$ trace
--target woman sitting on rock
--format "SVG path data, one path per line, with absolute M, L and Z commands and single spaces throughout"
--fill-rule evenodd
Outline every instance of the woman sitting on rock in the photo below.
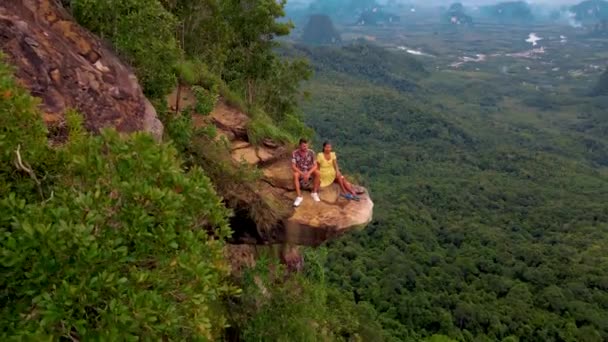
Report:
M 344 176 L 340 173 L 335 152 L 332 152 L 332 146 L 330 142 L 327 141 L 323 143 L 323 152 L 317 154 L 318 169 L 320 173 L 320 186 L 325 187 L 329 186 L 335 182 L 340 185 L 342 192 L 342 196 L 348 199 L 359 200 L 357 194 L 352 185 L 346 180 Z

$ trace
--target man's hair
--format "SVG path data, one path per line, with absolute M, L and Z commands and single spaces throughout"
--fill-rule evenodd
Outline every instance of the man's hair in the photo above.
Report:
M 308 143 L 308 140 L 304 138 L 301 138 L 299 141 L 299 145 L 301 145 L 305 143 Z

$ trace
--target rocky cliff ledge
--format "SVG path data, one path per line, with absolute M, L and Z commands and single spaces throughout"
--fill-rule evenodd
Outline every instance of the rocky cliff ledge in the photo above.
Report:
M 65 111 L 74 108 L 84 115 L 86 128 L 95 132 L 106 126 L 112 126 L 123 132 L 132 132 L 142 130 L 152 133 L 159 140 L 162 136 L 163 127 L 158 118 L 153 107 L 143 94 L 135 76 L 99 39 L 75 23 L 64 9 L 53 0 L 1 0 L 0 5 L 0 48 L 8 57 L 8 61 L 16 67 L 16 76 L 33 95 L 41 99 L 45 122 L 54 128 L 55 139 L 61 139 Z
M 195 114 L 195 120 L 199 125 L 214 124 L 217 128 L 218 136 L 226 139 L 229 143 L 229 156 L 235 164 L 245 163 L 259 169 L 262 174 L 261 178 L 253 188 L 254 196 L 237 211 L 237 215 L 248 216 L 247 206 L 257 201 L 258 207 L 266 207 L 268 211 L 277 208 L 289 208 L 280 212 L 280 216 L 271 227 L 257 227 L 258 236 L 241 242 L 248 243 L 283 244 L 315 246 L 346 232 L 363 228 L 371 222 L 373 214 L 373 203 L 366 190 L 359 201 L 348 200 L 340 196 L 340 187 L 335 184 L 319 191 L 321 202 L 313 202 L 309 191 L 304 192 L 305 200 L 299 208 L 295 209 L 291 205 L 296 196 L 291 168 L 290 153 L 293 148 L 268 140 L 258 146 L 248 143 L 247 128 L 250 120 L 248 116 L 237 109 L 220 101 L 210 115 L 205 118 Z M 182 90 L 180 100 L 180 107 L 191 106 L 196 101 L 188 90 Z M 169 106 L 176 108 L 176 98 L 174 93 L 169 99 Z M 244 226 L 243 222 L 252 221 L 245 218 L 239 221 L 239 226 Z

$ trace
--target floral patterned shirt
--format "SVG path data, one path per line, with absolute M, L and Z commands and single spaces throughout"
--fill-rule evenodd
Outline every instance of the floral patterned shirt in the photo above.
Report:
M 307 172 L 313 168 L 316 160 L 314 151 L 308 148 L 308 151 L 304 154 L 301 153 L 300 150 L 295 150 L 292 154 L 292 163 L 294 163 L 299 170 L 303 172 Z

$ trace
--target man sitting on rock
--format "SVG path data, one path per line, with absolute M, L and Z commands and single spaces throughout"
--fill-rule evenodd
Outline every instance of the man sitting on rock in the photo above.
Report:
M 294 207 L 298 207 L 302 203 L 303 199 L 301 192 L 302 188 L 310 187 L 311 179 L 312 177 L 313 187 L 311 196 L 316 203 L 320 201 L 318 194 L 318 191 L 320 183 L 320 175 L 318 168 L 314 151 L 308 148 L 308 143 L 306 139 L 300 139 L 299 144 L 299 148 L 292 153 L 292 168 L 293 172 L 295 189 L 296 189 L 297 197 L 294 202 Z

